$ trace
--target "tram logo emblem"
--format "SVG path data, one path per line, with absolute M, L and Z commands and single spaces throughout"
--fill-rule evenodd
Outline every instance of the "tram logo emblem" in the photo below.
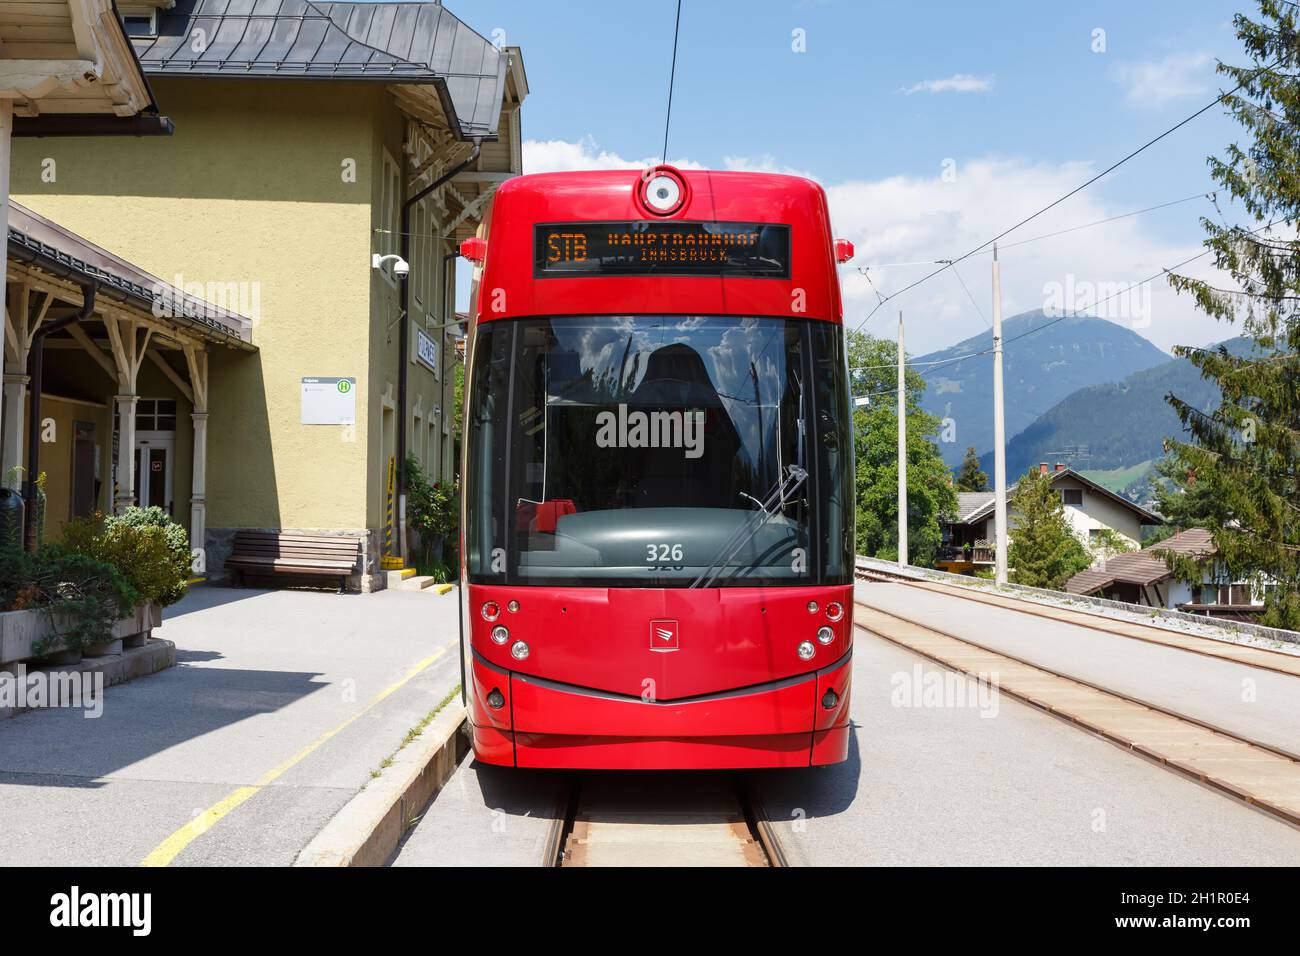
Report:
M 651 620 L 650 625 L 650 650 L 655 651 L 674 651 L 679 649 L 679 623 L 675 620 Z

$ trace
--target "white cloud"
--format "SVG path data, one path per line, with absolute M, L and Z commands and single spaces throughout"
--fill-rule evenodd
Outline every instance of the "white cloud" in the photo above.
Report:
M 849 181 L 827 187 L 836 234 L 855 242 L 856 259 L 841 271 L 846 323 L 855 328 L 878 302 L 874 289 L 889 295 L 937 268 L 936 260 L 958 257 L 1087 180 L 1096 170 L 1090 162 L 1036 163 L 1024 159 L 992 157 L 959 163 L 955 182 L 945 182 L 938 176 Z M 1141 216 L 1019 245 L 1014 243 L 1132 211 L 1100 199 L 1098 193 L 1084 191 L 1006 238 L 1000 248 L 1003 317 L 1049 306 L 1053 287 L 1081 290 L 1074 304 L 1089 313 L 1094 288 L 1100 297 L 1120 283 L 1136 283 L 1202 251 L 1197 216 L 1205 210 L 1195 201 L 1175 208 L 1186 222 L 1185 241 L 1170 242 L 1158 236 Z M 875 334 L 889 333 L 900 307 L 909 319 L 909 351 L 922 352 L 944 347 L 986 329 L 991 312 L 991 256 L 985 253 L 964 260 L 957 268 L 978 305 L 978 312 L 953 274 L 940 274 L 878 310 L 867 329 Z M 1167 350 L 1174 344 L 1199 344 L 1232 336 L 1235 331 L 1198 312 L 1189 298 L 1176 296 L 1163 278 L 1149 284 L 1149 296 L 1135 314 L 1122 312 L 1126 299 L 1111 302 L 1096 313 L 1130 328 Z M 1181 271 L 1203 276 L 1213 273 L 1209 255 Z M 858 271 L 868 265 L 870 281 Z
M 659 162 L 658 156 L 654 156 L 637 159 L 629 159 L 604 149 L 590 136 L 576 142 L 560 140 L 526 140 L 523 144 L 523 172 L 527 174 L 547 172 L 619 169 L 643 169 Z M 684 158 L 671 160 L 676 167 L 688 169 L 701 169 L 700 164 Z
M 523 144 L 523 171 L 528 174 L 546 172 L 621 169 L 642 169 L 659 162 L 658 156 L 639 159 L 628 159 L 617 153 L 604 149 L 590 136 L 576 142 L 557 140 L 526 140 Z M 753 157 L 729 156 L 723 157 L 723 168 L 735 171 L 777 173 L 817 179 L 811 172 L 783 165 L 771 153 Z M 700 169 L 705 168 L 699 163 L 684 156 L 672 160 L 671 165 L 685 169 Z
M 1171 55 L 1161 60 L 1122 65 L 1117 71 L 1117 79 L 1126 88 L 1126 97 L 1131 104 L 1143 106 L 1160 106 L 1174 100 L 1195 96 L 1208 96 L 1214 88 L 1214 59 L 1209 53 L 1180 53 Z
M 856 248 L 855 260 L 840 270 L 847 325 L 856 327 L 878 302 L 872 287 L 888 295 L 933 270 L 935 260 L 959 256 L 1095 175 L 1096 167 L 1089 162 L 1037 163 L 1021 158 L 987 157 L 957 163 L 955 181 L 947 182 L 939 175 L 857 179 L 826 184 L 836 236 L 852 240 Z M 1186 223 L 1177 242 L 1164 240 L 1152 228 L 1149 217 L 1138 216 L 1017 246 L 1016 242 L 1132 211 L 1134 207 L 1182 197 L 1158 196 L 1126 206 L 1105 201 L 1091 189 L 1077 195 L 1007 238 L 1000 249 L 1004 317 L 1046 307 L 1053 288 L 1089 289 L 1139 281 L 1202 251 L 1198 218 L 1205 207 L 1195 200 L 1162 213 Z M 866 329 L 875 334 L 891 334 L 900 307 L 909 318 L 909 351 L 919 353 L 942 348 L 987 329 L 991 298 L 989 255 L 981 254 L 962 262 L 959 272 L 978 304 L 978 312 L 953 274 L 939 275 L 881 308 Z M 1175 344 L 1201 344 L 1230 337 L 1238 332 L 1199 313 L 1189 298 L 1176 296 L 1163 278 L 1150 283 L 1149 311 L 1144 315 L 1102 314 L 1131 328 L 1166 350 Z M 578 143 L 529 141 L 523 146 L 527 173 L 551 169 L 641 168 L 645 161 L 630 161 L 587 140 Z M 771 156 L 726 158 L 727 169 L 790 171 Z M 1208 278 L 1214 272 L 1208 255 L 1183 271 Z M 701 168 L 697 162 L 673 160 L 687 168 Z M 869 265 L 870 282 L 857 269 Z M 1220 276 L 1216 284 L 1231 284 Z
M 918 93 L 945 93 L 949 92 L 964 93 L 973 93 L 991 92 L 994 84 L 994 76 L 983 77 L 967 74 L 956 74 L 944 79 L 924 80 L 901 90 L 906 96 Z

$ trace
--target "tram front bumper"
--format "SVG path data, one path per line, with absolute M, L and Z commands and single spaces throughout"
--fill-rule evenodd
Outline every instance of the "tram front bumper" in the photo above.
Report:
M 540 768 L 595 769 L 729 769 L 823 765 L 846 760 L 849 742 L 850 653 L 824 669 L 772 683 L 665 703 L 605 693 L 500 670 L 477 657 L 473 660 L 470 718 L 476 758 L 485 763 Z

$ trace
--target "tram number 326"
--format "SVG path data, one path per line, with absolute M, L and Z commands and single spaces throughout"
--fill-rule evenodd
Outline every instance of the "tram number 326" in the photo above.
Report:
M 679 562 L 683 559 L 683 549 L 681 544 L 671 544 L 666 543 L 658 544 L 651 543 L 646 545 L 647 549 L 646 564 L 665 564 L 670 561 Z

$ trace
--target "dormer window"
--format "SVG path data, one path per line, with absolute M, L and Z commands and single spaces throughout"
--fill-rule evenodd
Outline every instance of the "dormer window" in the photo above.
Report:
M 125 15 L 123 19 L 127 35 L 133 37 L 157 37 L 157 29 L 156 10 L 146 15 Z

